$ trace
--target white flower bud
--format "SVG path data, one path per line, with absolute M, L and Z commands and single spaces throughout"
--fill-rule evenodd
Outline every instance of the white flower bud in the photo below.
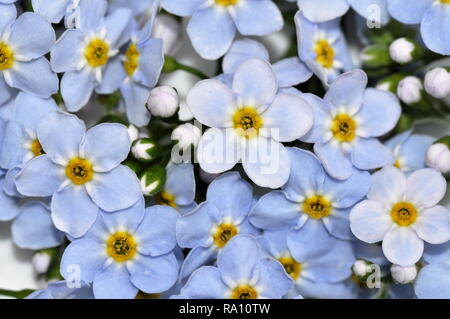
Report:
M 139 131 L 137 127 L 132 124 L 131 123 L 128 127 L 128 132 L 130 139 L 130 140 L 132 143 L 139 138 Z
M 425 90 L 432 96 L 439 99 L 443 99 L 450 94 L 450 73 L 446 69 L 441 67 L 437 67 L 427 72 L 425 76 Z
M 392 278 L 398 283 L 402 284 L 406 284 L 412 281 L 416 278 L 417 274 L 417 269 L 415 265 L 405 267 L 393 264 L 390 269 L 391 271 Z
M 40 252 L 33 255 L 32 260 L 32 264 L 34 269 L 37 274 L 45 274 L 47 271 L 50 265 L 51 260 L 51 256 L 47 253 L 44 252 Z
M 155 143 L 152 139 L 148 138 L 142 138 L 144 139 L 139 139 L 134 142 L 132 147 L 131 150 L 134 157 L 138 160 L 145 161 L 149 161 L 154 159 L 156 155 L 157 147 Z
M 177 110 L 179 105 L 179 97 L 177 91 L 173 88 L 169 86 L 159 86 L 151 90 L 150 95 L 147 102 L 147 106 L 149 110 L 153 115 L 158 116 L 165 118 L 173 116 Z
M 392 42 L 389 48 L 389 53 L 392 60 L 400 64 L 405 64 L 411 62 L 413 59 L 413 52 L 415 48 L 415 44 L 409 40 L 405 38 L 400 38 Z
M 356 260 L 356 262 L 354 263 L 352 268 L 355 275 L 359 277 L 363 277 L 367 275 L 371 270 L 369 265 L 363 260 Z
M 426 156 L 426 165 L 437 170 L 443 174 L 446 174 L 450 172 L 450 149 L 446 144 L 442 143 L 435 143 L 430 146 L 427 151 Z
M 422 97 L 423 86 L 419 78 L 412 76 L 408 76 L 399 82 L 397 90 L 397 94 L 402 101 L 407 104 L 412 104 L 416 103 L 420 101 Z
M 177 140 L 178 144 L 181 149 L 186 149 L 192 145 L 195 147 L 197 146 L 201 137 L 201 132 L 199 128 L 189 123 L 181 125 L 174 129 L 171 135 L 171 140 Z

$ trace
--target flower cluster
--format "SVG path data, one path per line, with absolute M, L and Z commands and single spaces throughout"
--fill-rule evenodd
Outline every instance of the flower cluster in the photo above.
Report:
M 177 299 L 336 298 L 450 298 L 450 211 L 445 201 L 450 163 L 450 69 L 444 55 L 450 55 L 450 0 L 108 0 L 0 0 L 0 221 L 10 223 L 12 241 L 19 248 L 34 251 L 33 263 L 38 277 L 46 279 L 27 298 Z M 17 297 L 17 292 L 0 289 L 2 293 Z

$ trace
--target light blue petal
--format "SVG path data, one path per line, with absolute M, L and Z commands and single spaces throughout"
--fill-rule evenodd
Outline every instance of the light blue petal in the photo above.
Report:
M 282 28 L 284 23 L 282 14 L 276 5 L 272 1 L 266 0 L 248 0 L 236 6 L 233 16 L 237 28 L 240 33 L 245 36 L 253 35 L 254 36 L 263 36 L 276 31 L 280 31 Z
M 348 155 L 343 152 L 338 145 L 329 142 L 324 144 L 314 144 L 314 151 L 320 160 L 324 168 L 328 174 L 334 178 L 342 180 L 348 179 L 352 173 L 352 163 Z
M 428 265 L 423 268 L 419 273 L 415 283 L 415 292 L 418 298 L 423 299 L 450 299 L 450 266 L 445 264 L 436 264 L 434 265 Z
M 324 100 L 330 103 L 333 108 L 338 108 L 344 106 L 351 109 L 356 111 L 359 110 L 364 101 L 364 97 L 365 91 L 367 84 L 368 79 L 366 74 L 362 70 L 356 69 L 339 76 L 331 85 L 324 97 Z M 353 90 L 347 90 L 350 86 Z
M 125 209 L 136 203 L 142 195 L 142 192 L 136 175 L 129 167 L 122 165 L 120 165 L 110 171 L 105 173 L 94 173 L 94 179 L 86 185 L 87 192 L 92 199 L 99 207 L 108 212 Z
M 313 73 L 298 57 L 292 57 L 281 60 L 273 65 L 273 69 L 277 76 L 279 86 L 284 88 L 297 85 L 306 81 L 309 80 Z
M 254 58 L 259 58 L 264 60 L 269 61 L 269 54 L 267 50 L 264 45 L 257 41 L 252 39 L 243 39 L 239 40 L 236 40 L 232 45 L 230 49 L 224 57 L 223 59 L 222 68 L 224 73 L 228 74 L 235 73 L 238 67 L 244 62 L 249 59 Z
M 115 10 L 107 16 L 104 20 L 104 24 L 103 26 L 106 30 L 106 35 L 105 39 L 109 42 L 112 48 L 114 48 L 120 45 L 119 41 L 123 35 L 126 29 L 130 22 L 131 16 L 132 18 L 132 13 L 130 9 L 122 7 Z
M 228 293 L 229 289 L 223 282 L 221 276 L 221 272 L 217 268 L 209 266 L 205 266 L 200 268 L 194 272 L 187 282 L 186 285 L 182 288 L 180 293 L 190 299 L 222 299 L 226 298 Z
M 90 98 L 96 84 L 95 78 L 95 74 L 89 68 L 85 67 L 80 71 L 72 71 L 64 73 L 64 74 L 61 80 L 61 93 L 66 107 L 69 112 L 78 112 L 81 108 L 87 104 Z
M 65 15 L 67 7 L 72 0 L 67 0 L 53 1 L 49 2 L 48 0 L 32 0 L 33 11 L 47 18 L 48 21 L 52 23 L 59 23 Z
M 259 243 L 264 253 L 268 254 L 268 257 L 278 258 L 283 255 L 290 251 L 287 246 L 287 235 L 288 229 L 284 229 L 275 231 L 269 230 L 265 230 L 262 236 L 257 237 Z
M 304 280 L 297 284 L 297 288 L 300 293 L 306 298 L 327 299 L 348 299 L 355 298 L 354 285 L 354 281 L 346 281 L 338 283 L 317 283 L 310 280 Z
M 121 87 L 121 92 L 123 97 L 125 101 L 127 118 L 133 124 L 139 127 L 146 126 L 149 122 L 151 118 L 151 114 L 146 107 L 146 103 L 148 99 L 150 93 L 150 89 L 142 85 L 131 82 L 125 82 Z
M 388 8 L 389 12 L 395 19 L 407 24 L 417 24 L 421 22 L 425 12 L 432 4 L 435 0 L 415 0 L 413 5 L 407 0 L 388 0 Z
M 3 33 L 7 26 L 8 27 L 15 21 L 17 14 L 17 10 L 15 5 L 10 5 L 2 3 L 0 3 L 0 34 L 4 34 Z
M 108 5 L 106 0 L 82 0 L 79 5 L 80 11 L 79 24 L 79 28 L 86 32 L 94 29 L 100 25 L 104 21 L 104 17 L 107 10 L 107 5 Z
M 423 259 L 428 263 L 434 264 L 437 263 L 448 263 L 449 260 L 450 262 L 450 242 L 446 242 L 448 243 L 438 245 L 426 244 Z
M 53 195 L 51 204 L 52 218 L 56 228 L 76 238 L 84 235 L 92 226 L 96 220 L 99 209 L 90 198 L 87 193 L 84 186 L 69 185 L 58 191 Z
M 200 268 L 200 267 L 210 263 L 217 257 L 217 250 L 212 247 L 204 247 L 198 246 L 190 250 L 183 263 L 181 267 L 180 276 L 181 281 L 192 274 L 195 270 Z
M 9 169 L 17 165 L 23 164 L 26 154 L 30 151 L 26 149 L 25 146 L 28 141 L 29 137 L 22 125 L 19 122 L 11 121 L 7 123 L 5 135 L 2 142 L 0 156 L 0 166 L 6 169 Z
M 105 67 L 103 71 L 102 78 L 102 82 L 94 89 L 97 93 L 106 95 L 115 92 L 123 83 L 126 79 L 127 75 L 125 72 L 123 65 L 123 61 L 121 60 L 121 56 L 117 56 L 110 59 L 108 63 Z
M 293 282 L 292 278 L 288 275 L 286 273 L 282 265 L 278 262 L 270 258 L 266 258 L 261 261 L 260 276 L 259 280 L 257 284 L 262 289 L 259 296 L 266 298 L 274 299 L 278 299 L 285 295 L 292 286 Z
M 45 197 L 53 195 L 64 181 L 63 177 L 60 173 L 61 167 L 60 167 L 52 162 L 48 155 L 42 155 L 35 158 L 28 162 L 20 173 L 16 177 L 16 182 L 17 190 L 22 194 L 26 196 L 37 197 Z
M 36 130 L 38 123 L 50 113 L 50 112 L 58 110 L 58 107 L 55 102 L 53 98 L 44 99 L 36 97 L 33 95 L 22 92 L 17 95 L 15 102 L 14 120 L 20 122 L 26 129 L 31 130 Z
M 195 197 L 195 190 L 196 186 L 193 165 L 189 163 L 182 163 L 178 164 L 170 163 L 166 169 L 167 173 L 167 177 L 164 189 L 175 197 L 175 203 L 179 206 L 191 205 L 194 201 Z
M 325 228 L 329 231 L 330 234 L 339 239 L 346 240 L 351 240 L 355 238 L 351 231 L 350 227 L 349 214 L 351 209 L 347 208 L 343 209 L 333 208 L 332 213 L 328 216 L 323 219 L 324 224 Z
M 176 223 L 179 217 L 178 211 L 170 207 L 157 205 L 146 208 L 144 218 L 138 228 L 136 234 L 139 239 L 138 251 L 143 255 L 160 256 L 171 252 L 177 244 L 175 231 L 176 229 Z
M 442 205 L 438 205 L 433 207 L 421 210 L 421 215 L 418 219 L 415 224 L 415 229 L 419 237 L 429 243 L 434 244 L 441 244 L 450 241 L 450 222 L 449 224 L 450 210 Z
M 27 61 L 38 58 L 49 52 L 56 40 L 55 32 L 49 22 L 44 18 L 41 15 L 29 12 L 26 12 L 19 17 L 12 26 L 9 41 L 13 46 L 17 60 L 23 61 Z
M 71 29 L 65 31 L 59 38 L 55 45 L 51 49 L 50 53 L 51 59 L 50 58 L 51 66 L 53 71 L 59 73 L 79 70 L 80 61 L 84 59 L 83 54 L 84 39 L 85 35 L 81 30 L 75 29 Z
M 135 233 L 138 227 L 141 223 L 144 217 L 145 213 L 145 201 L 142 195 L 141 197 L 135 204 L 130 207 L 125 209 L 112 212 L 107 212 L 101 211 L 102 221 L 103 225 L 97 225 L 97 222 L 94 226 L 105 226 L 103 228 L 99 227 L 98 231 L 99 237 L 100 238 L 104 237 L 100 233 L 105 230 L 112 232 L 120 228 L 124 228 L 130 233 Z M 91 234 L 93 229 L 89 230 L 89 235 Z
M 307 134 L 300 138 L 300 140 L 309 143 L 326 143 L 329 139 L 326 134 L 329 130 L 327 124 L 331 120 L 331 116 L 328 112 L 329 108 L 322 99 L 315 95 L 308 93 L 306 94 L 302 94 L 302 96 L 310 105 L 312 109 L 314 116 L 313 126 Z
M 450 12 L 450 6 L 445 3 L 440 4 L 436 3 L 427 10 L 425 11 L 421 25 L 421 35 L 426 46 L 433 51 L 443 55 L 450 55 L 450 18 L 449 20 Z
M 339 17 L 344 15 L 349 9 L 349 5 L 347 1 L 325 0 L 318 1 L 316 0 L 298 0 L 299 7 L 300 7 L 304 13 L 305 17 L 314 22 L 323 22 L 331 20 Z
M 354 142 L 353 147 L 351 151 L 351 155 L 352 163 L 358 168 L 364 170 L 374 169 L 388 165 L 393 165 L 395 161 L 394 157 L 391 151 L 378 140 L 374 138 L 361 138 Z
M 162 7 L 167 11 L 176 15 L 183 16 L 191 16 L 200 5 L 206 1 L 204 0 L 192 0 L 188 1 L 182 0 L 162 0 L 161 3 Z
M 217 10 L 214 5 L 208 7 L 200 8 L 194 12 L 187 27 L 187 33 L 195 50 L 205 59 L 214 60 L 219 58 L 225 54 L 230 47 L 236 32 L 236 27 L 230 15 L 227 10 Z
M 253 203 L 253 191 L 251 185 L 242 179 L 239 173 L 235 172 L 229 172 L 231 173 L 226 173 L 218 177 L 209 185 L 207 193 L 207 201 L 214 205 L 219 210 L 223 216 L 230 217 L 234 223 L 239 224 L 247 217 Z
M 355 254 L 357 258 L 363 259 L 379 265 L 380 266 L 385 266 L 390 264 L 390 263 L 383 254 L 381 246 L 377 245 L 370 244 L 360 241 L 356 241 L 355 244 Z
M 15 182 L 16 175 L 20 172 L 21 168 L 19 165 L 8 170 L 5 176 L 4 175 L 5 181 L 3 187 L 3 191 L 8 195 L 14 197 L 21 198 L 22 196 L 18 191 Z
M 87 131 L 85 136 L 80 146 L 80 153 L 83 158 L 87 158 L 93 165 L 95 172 L 106 172 L 111 170 L 116 167 L 127 158 L 131 145 L 130 138 L 128 132 L 127 127 L 121 124 L 113 123 L 103 123 L 93 127 Z
M 320 255 L 329 250 L 329 247 L 337 241 L 337 239 L 331 236 L 325 228 L 321 220 L 310 219 L 299 229 L 293 229 L 288 232 L 287 239 L 287 244 L 293 256 L 297 261 L 302 262 L 314 256 Z
M 16 217 L 19 213 L 19 200 L 16 198 L 9 196 L 3 191 L 4 183 L 4 177 L 0 177 L 0 221 L 7 221 L 11 220 Z
M 164 58 L 163 43 L 161 39 L 149 39 L 138 47 L 141 56 L 146 58 L 139 59 L 139 65 L 134 76 L 134 80 L 141 84 L 151 88 L 156 85 L 160 75 L 164 62 Z
M 0 74 L 0 104 L 2 104 L 2 106 L 0 109 L 0 111 L 2 111 L 6 108 L 4 104 L 8 102 L 8 100 L 12 98 L 15 93 L 16 95 L 17 90 L 9 86 L 9 85 L 5 80 L 3 74 Z
M 147 293 L 161 293 L 171 288 L 177 282 L 179 267 L 177 261 L 173 253 L 155 257 L 139 255 L 128 268 L 131 275 L 130 279 L 134 286 Z
M 204 202 L 191 212 L 179 218 L 177 222 L 176 229 L 177 243 L 183 248 L 192 248 L 196 246 L 205 246 L 209 239 L 214 220 L 212 219 L 210 211 L 216 211 L 212 214 L 219 215 L 216 207 L 208 202 Z
M 64 238 L 64 234 L 56 229 L 52 221 L 49 208 L 40 202 L 36 201 L 29 201 L 20 208 L 21 212 L 12 224 L 11 228 L 13 239 L 15 244 L 24 249 L 30 249 L 37 250 L 47 248 L 55 247 L 63 243 Z
M 94 294 L 97 299 L 133 299 L 138 292 L 138 288 L 131 283 L 130 279 L 130 275 L 127 268 L 124 264 L 120 264 L 112 263 L 107 267 L 100 271 L 95 277 L 93 282 L 93 286 Z
M 408 171 L 414 171 L 425 167 L 425 156 L 429 146 L 434 142 L 434 138 L 430 136 L 422 135 L 412 135 L 400 148 L 399 155 L 403 161 L 402 166 Z

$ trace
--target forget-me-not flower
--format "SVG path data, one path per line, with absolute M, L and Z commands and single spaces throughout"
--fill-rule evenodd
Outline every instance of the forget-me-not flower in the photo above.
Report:
M 192 113 L 199 122 L 210 127 L 204 134 L 200 140 L 197 151 L 198 160 L 202 169 L 206 172 L 214 174 L 223 172 L 233 168 L 238 161 L 242 161 L 244 170 L 254 183 L 263 187 L 277 188 L 285 184 L 289 176 L 290 170 L 289 158 L 285 149 L 281 142 L 288 142 L 307 134 L 313 123 L 313 117 L 310 105 L 300 96 L 284 93 L 278 93 L 278 80 L 270 64 L 262 59 L 250 59 L 240 65 L 234 75 L 231 89 L 220 81 L 213 79 L 198 82 L 188 93 L 187 102 Z
M 431 50 L 444 55 L 450 55 L 450 0 L 416 0 L 412 1 L 406 0 L 387 0 L 389 13 L 396 19 L 405 24 L 420 24 L 420 29 L 423 40 L 426 46 Z
M 94 299 L 92 288 L 88 285 L 81 281 L 78 288 L 73 282 L 62 280 L 63 281 L 52 282 L 44 289 L 37 290 L 30 294 L 24 299 Z
M 213 60 L 218 59 L 226 53 L 231 45 L 236 33 L 236 28 L 243 36 L 263 36 L 275 31 L 279 31 L 283 25 L 283 18 L 277 6 L 270 0 L 193 0 L 189 1 L 183 0 L 162 0 L 162 7 L 169 12 L 181 16 L 192 16 L 187 27 L 187 32 L 194 48 L 203 58 Z
M 274 259 L 265 257 L 262 253 L 261 249 L 256 239 L 249 235 L 239 235 L 231 240 L 218 256 L 217 267 L 205 266 L 198 269 L 193 273 L 185 285 L 181 290 L 181 295 L 191 299 L 255 299 L 262 298 L 279 299 L 288 292 L 292 285 L 292 280 L 285 272 L 282 265 Z
M 79 26 L 80 10 L 80 2 L 85 0 L 60 0 L 56 1 L 50 0 L 32 0 L 33 11 L 43 16 L 51 23 L 58 23 L 64 18 L 64 23 L 66 28 L 71 28 Z
M 315 237 L 315 246 L 327 246 L 326 242 L 330 241 L 328 233 L 340 239 L 349 240 L 354 238 L 351 233 L 348 217 L 351 208 L 358 202 L 362 200 L 370 188 L 371 178 L 369 173 L 354 169 L 352 175 L 348 180 L 340 181 L 332 178 L 325 173 L 320 162 L 315 155 L 308 151 L 296 148 L 289 148 L 288 150 L 291 160 L 291 175 L 287 183 L 279 190 L 271 192 L 260 198 L 254 207 L 250 215 L 250 222 L 255 226 L 267 230 L 275 230 L 285 228 L 291 229 L 301 238 Z
M 449 219 L 450 213 L 448 209 L 437 204 L 444 197 L 447 185 L 444 177 L 436 170 L 427 168 L 418 170 L 407 177 L 398 169 L 391 166 L 382 169 L 373 174 L 373 182 L 366 200 L 362 201 L 353 208 L 350 214 L 351 231 L 359 239 L 368 243 L 376 243 L 381 241 L 384 254 L 390 262 L 403 266 L 409 266 L 415 264 L 422 256 L 424 248 L 424 241 L 433 244 L 440 244 L 450 240 L 450 223 Z
M 14 5 L 4 5 L 0 4 L 0 105 L 13 97 L 17 89 L 45 98 L 57 92 L 58 88 L 58 80 L 56 74 L 51 70 L 49 62 L 44 56 L 51 48 L 55 41 L 55 33 L 50 24 L 41 16 L 37 14 L 28 12 L 21 15 L 16 19 L 17 13 L 16 9 Z
M 314 151 L 321 161 L 328 174 L 337 179 L 345 180 L 351 176 L 354 167 L 363 170 L 368 170 L 395 164 L 395 158 L 391 151 L 377 139 L 394 128 L 401 114 L 401 108 L 398 100 L 392 93 L 371 88 L 366 89 L 368 79 L 363 71 L 355 69 L 342 75 L 332 84 L 322 100 L 311 94 L 304 94 L 303 97 L 313 106 L 314 118 L 313 128 L 300 140 L 310 143 L 314 143 Z
M 37 128 L 37 137 L 45 154 L 30 160 L 16 177 L 16 185 L 19 192 L 25 196 L 38 197 L 45 197 L 52 196 L 51 207 L 53 222 L 58 229 L 67 233 L 74 237 L 79 237 L 86 233 L 95 221 L 100 208 L 109 212 L 127 208 L 134 204 L 142 194 L 138 179 L 132 170 L 120 163 L 127 158 L 131 144 L 127 128 L 121 124 L 113 123 L 102 123 L 86 131 L 85 123 L 73 115 L 59 111 L 55 111 L 45 117 L 39 124 Z
M 80 280 L 93 284 L 93 291 L 96 298 L 134 298 L 140 290 L 146 293 L 158 293 L 166 291 L 173 286 L 178 278 L 179 265 L 173 251 L 176 246 L 175 225 L 179 215 L 173 208 L 161 206 L 152 206 L 145 209 L 143 197 L 137 203 L 130 208 L 112 213 L 100 213 L 97 220 L 91 230 L 82 237 L 73 241 L 66 249 L 63 255 L 61 263 L 61 273 L 65 279 L 70 278 L 74 266 L 79 266 Z
M 131 10 L 123 8 L 117 10 L 105 17 L 107 5 L 105 0 L 83 0 L 80 6 L 80 17 L 79 28 L 66 30 L 51 49 L 51 65 L 53 70 L 58 73 L 64 72 L 61 82 L 61 93 L 68 111 L 74 113 L 87 104 L 93 91 L 101 85 L 106 66 L 110 63 L 112 57 L 118 54 L 120 46 L 128 40 L 127 28 L 131 17 Z M 104 88 L 102 94 L 113 93 L 113 89 L 109 91 Z
M 177 223 L 177 241 L 180 247 L 185 248 L 192 248 L 184 261 L 181 272 L 181 278 L 188 276 L 192 271 L 205 264 L 214 260 L 221 249 L 226 246 L 229 240 L 238 234 L 257 234 L 258 232 L 248 221 L 248 215 L 254 202 L 252 191 L 252 187 L 240 177 L 239 173 L 235 172 L 229 172 L 218 177 L 210 184 L 208 188 L 206 201 L 202 203 L 190 213 L 180 217 Z

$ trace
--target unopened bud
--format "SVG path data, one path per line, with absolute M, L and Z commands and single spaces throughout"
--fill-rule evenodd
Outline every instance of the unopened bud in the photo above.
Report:
M 186 123 L 181 125 L 174 129 L 171 135 L 171 140 L 177 140 L 178 144 L 181 149 L 188 149 L 192 144 L 195 148 L 197 146 L 201 137 L 201 132 L 199 128 L 195 126 L 190 123 Z
M 352 269 L 355 275 L 359 277 L 363 277 L 367 275 L 371 270 L 370 267 L 366 261 L 362 260 L 357 260 L 353 265 Z
M 51 258 L 50 254 L 44 251 L 44 252 L 36 252 L 32 258 L 32 264 L 34 269 L 37 274 L 45 274 L 48 270 L 50 265 L 51 259 Z
M 154 165 L 147 170 L 146 170 L 140 180 L 141 188 L 144 195 L 147 196 L 153 195 L 157 193 L 161 190 L 165 183 L 166 177 L 166 172 L 165 168 L 160 165 Z
M 426 155 L 426 165 L 437 170 L 443 174 L 447 174 L 450 173 L 450 153 L 449 144 L 445 143 L 445 139 L 450 140 L 450 136 L 442 139 L 438 140 L 438 142 L 431 145 L 428 149 Z
M 424 84 L 426 92 L 432 96 L 438 99 L 442 99 L 450 94 L 450 74 L 446 69 L 441 67 L 437 67 L 427 72 L 425 76 L 425 80 Z
M 173 87 L 167 86 L 159 86 L 151 90 L 150 95 L 147 102 L 147 107 L 153 115 L 165 118 L 173 116 L 177 110 L 179 105 L 179 97 L 177 91 Z
M 422 54 L 422 50 L 416 43 L 411 40 L 407 38 L 399 38 L 391 43 L 389 49 L 389 53 L 392 60 L 400 64 L 406 64 L 411 62 L 415 59 L 419 58 Z
M 143 162 L 149 162 L 155 159 L 158 155 L 158 148 L 157 144 L 153 139 L 149 138 L 140 138 L 142 139 L 137 139 L 133 144 L 131 150 L 134 157 L 136 159 Z
M 405 75 L 401 73 L 395 73 L 393 74 L 388 76 L 382 79 L 377 83 L 376 88 L 380 90 L 389 91 L 395 94 L 397 93 L 397 91 L 398 85 L 401 80 L 405 78 Z
M 390 269 L 392 277 L 396 282 L 401 284 L 405 284 L 409 283 L 415 279 L 417 275 L 417 269 L 415 265 L 405 267 L 393 264 Z
M 404 103 L 409 104 L 414 104 L 420 102 L 422 98 L 423 91 L 423 87 L 422 83 L 419 78 L 412 76 L 408 76 L 399 82 L 397 90 L 397 95 Z

